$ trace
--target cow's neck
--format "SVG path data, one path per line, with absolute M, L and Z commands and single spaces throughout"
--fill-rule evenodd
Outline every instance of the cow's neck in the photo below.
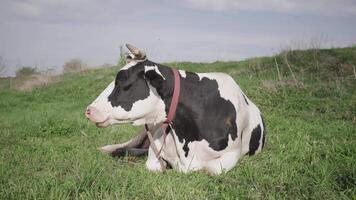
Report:
M 188 141 L 201 140 L 198 126 L 201 126 L 200 119 L 196 114 L 199 109 L 201 109 L 196 106 L 201 105 L 201 99 L 194 98 L 191 94 L 195 92 L 195 87 L 197 86 L 196 81 L 190 78 L 188 79 L 181 77 L 180 82 L 181 85 L 179 101 L 174 119 L 173 118 L 172 126 L 180 142 L 184 140 Z M 156 88 L 158 93 L 164 101 L 166 114 L 168 115 L 169 109 L 172 99 L 174 87 L 174 77 L 171 68 L 162 65 L 158 65 L 160 71 L 166 78 L 164 82 L 160 88 Z M 186 152 L 189 152 L 186 145 L 183 147 Z

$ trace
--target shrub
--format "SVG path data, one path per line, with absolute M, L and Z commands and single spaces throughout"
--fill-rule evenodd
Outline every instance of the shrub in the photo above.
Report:
M 86 66 L 86 64 L 80 59 L 72 59 L 68 61 L 64 64 L 63 68 L 63 72 L 66 73 L 78 72 L 83 70 Z
M 16 77 L 21 77 L 28 76 L 32 75 L 39 74 L 39 73 L 36 68 L 30 67 L 31 66 L 26 66 L 24 67 L 23 67 L 17 70 L 16 73 Z

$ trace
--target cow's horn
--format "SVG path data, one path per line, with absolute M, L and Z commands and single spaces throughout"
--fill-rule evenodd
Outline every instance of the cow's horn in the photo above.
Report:
M 136 47 L 130 44 L 126 44 L 126 46 L 130 51 L 133 55 L 136 55 L 134 56 L 140 59 L 145 58 L 146 56 L 145 52 L 142 51 Z

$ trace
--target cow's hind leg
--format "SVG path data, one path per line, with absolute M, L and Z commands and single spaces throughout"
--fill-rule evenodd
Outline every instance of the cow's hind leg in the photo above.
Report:
M 240 152 L 242 151 L 238 150 L 236 151 L 232 151 L 224 153 L 221 157 L 217 158 L 218 159 L 211 160 L 205 163 L 203 167 L 203 170 L 208 172 L 209 174 L 213 175 L 217 175 L 223 173 L 221 172 L 226 172 L 230 170 L 235 166 L 241 155 Z
M 260 152 L 264 146 L 265 140 L 266 131 L 265 130 L 265 126 L 262 115 L 260 113 L 253 115 L 254 119 L 250 119 L 249 124 L 243 131 L 242 134 L 242 155 L 254 155 Z

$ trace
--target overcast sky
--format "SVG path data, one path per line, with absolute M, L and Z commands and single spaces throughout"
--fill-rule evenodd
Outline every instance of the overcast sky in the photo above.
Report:
M 2 75 L 13 75 L 16 68 L 23 66 L 37 66 L 41 69 L 52 67 L 61 72 L 63 63 L 72 58 L 79 58 L 92 66 L 107 63 L 117 63 L 120 44 L 131 43 L 145 50 L 151 60 L 158 62 L 171 61 L 201 61 L 208 62 L 218 60 L 238 60 L 255 56 L 271 55 L 287 47 L 296 48 L 300 47 L 305 48 L 314 40 L 321 40 L 323 47 L 349 46 L 356 43 L 356 0 L 231 0 L 181 0 L 177 1 L 169 0 L 133 0 L 128 1 L 114 0 L 0 0 L 0 56 L 4 58 L 7 69 L 2 71 Z

